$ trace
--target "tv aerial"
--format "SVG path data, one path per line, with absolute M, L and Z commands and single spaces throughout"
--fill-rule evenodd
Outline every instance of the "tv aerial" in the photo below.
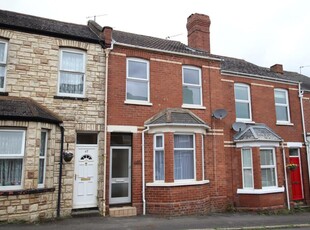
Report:
M 243 131 L 244 129 L 245 131 L 246 125 L 246 124 L 242 122 L 236 122 L 234 123 L 233 123 L 232 127 L 234 131 L 239 132 Z
M 221 120 L 226 117 L 227 113 L 228 112 L 224 109 L 218 109 L 214 111 L 212 115 L 212 117 L 216 117 L 214 118 L 219 119 Z

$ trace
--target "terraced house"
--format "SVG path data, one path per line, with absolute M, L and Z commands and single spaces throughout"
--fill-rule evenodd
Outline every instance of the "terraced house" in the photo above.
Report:
M 303 92 L 309 88 L 309 80 L 306 76 L 283 70 L 282 64 L 276 64 L 268 68 L 261 67 L 244 60 L 212 54 L 210 48 L 210 19 L 207 15 L 193 14 L 188 17 L 187 25 L 188 35 L 188 46 L 179 42 L 113 30 L 113 47 L 109 59 L 107 110 L 107 192 L 106 200 L 111 215 L 118 214 L 122 210 L 117 206 L 126 206 L 123 211 L 133 209 L 142 214 L 146 213 L 172 215 L 207 213 L 213 211 L 223 211 L 229 208 L 256 210 L 290 208 L 297 204 L 309 204 L 309 175 L 307 143 L 303 112 Z M 94 29 L 99 33 L 101 29 L 99 25 L 94 25 Z
M 241 59 L 212 54 L 210 47 L 210 17 L 200 14 L 190 15 L 187 20 L 188 45 L 175 41 L 114 30 L 109 27 L 102 27 L 92 20 L 86 26 L 60 22 L 1 10 L 0 23 L 0 108 L 0 221 L 21 219 L 29 221 L 70 215 L 78 210 L 96 209 L 103 215 L 120 216 L 142 214 L 176 215 L 201 214 L 217 211 L 224 211 L 228 208 L 255 210 L 292 208 L 296 205 L 308 205 L 310 201 L 309 186 L 308 121 L 310 106 L 307 94 L 310 89 L 310 81 L 306 76 L 284 70 L 280 63 L 267 68 L 258 66 Z
M 22 220 L 29 221 L 70 215 L 73 208 L 98 207 L 101 213 L 104 213 L 104 191 L 103 180 L 104 176 L 103 163 L 104 130 L 105 58 L 105 49 L 107 44 L 90 30 L 88 26 L 67 23 L 0 10 L 0 150 L 0 221 Z M 74 158 L 70 161 L 70 153 L 74 153 Z M 64 157 L 68 162 L 60 160 L 60 155 Z

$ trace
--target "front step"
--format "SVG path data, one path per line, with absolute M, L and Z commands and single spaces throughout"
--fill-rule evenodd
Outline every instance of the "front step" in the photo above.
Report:
M 137 214 L 137 212 L 136 207 L 135 207 L 123 206 L 125 207 L 120 207 L 110 208 L 109 211 L 109 215 L 112 217 L 123 217 L 136 216 Z
M 100 216 L 100 214 L 98 208 L 87 208 L 85 209 L 73 209 L 71 213 L 72 217 L 83 217 L 96 216 Z

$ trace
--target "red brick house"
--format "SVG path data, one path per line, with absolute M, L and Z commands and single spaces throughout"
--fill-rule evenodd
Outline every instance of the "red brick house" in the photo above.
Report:
M 174 215 L 205 213 L 212 211 L 223 211 L 230 207 L 255 210 L 279 208 L 290 208 L 294 201 L 310 204 L 308 167 L 301 106 L 302 90 L 310 83 L 307 78 L 297 73 L 284 71 L 282 65 L 277 64 L 269 68 L 260 67 L 244 60 L 216 55 L 210 53 L 209 16 L 194 13 L 187 19 L 188 46 L 176 41 L 167 40 L 113 30 L 113 41 L 108 63 L 107 134 L 106 201 L 111 215 L 113 207 L 126 206 L 136 208 L 138 213 Z M 286 165 L 290 163 L 297 164 L 297 170 L 289 170 Z M 98 25 L 93 25 L 97 32 L 102 31 Z

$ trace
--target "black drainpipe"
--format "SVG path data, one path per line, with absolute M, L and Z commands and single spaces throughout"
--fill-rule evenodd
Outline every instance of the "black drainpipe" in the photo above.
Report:
M 63 123 L 59 125 L 61 130 L 61 142 L 60 155 L 59 172 L 59 179 L 58 194 L 57 211 L 57 218 L 61 217 L 60 216 L 61 201 L 61 197 L 62 177 L 62 171 L 63 159 L 63 155 L 64 139 L 64 130 Z

